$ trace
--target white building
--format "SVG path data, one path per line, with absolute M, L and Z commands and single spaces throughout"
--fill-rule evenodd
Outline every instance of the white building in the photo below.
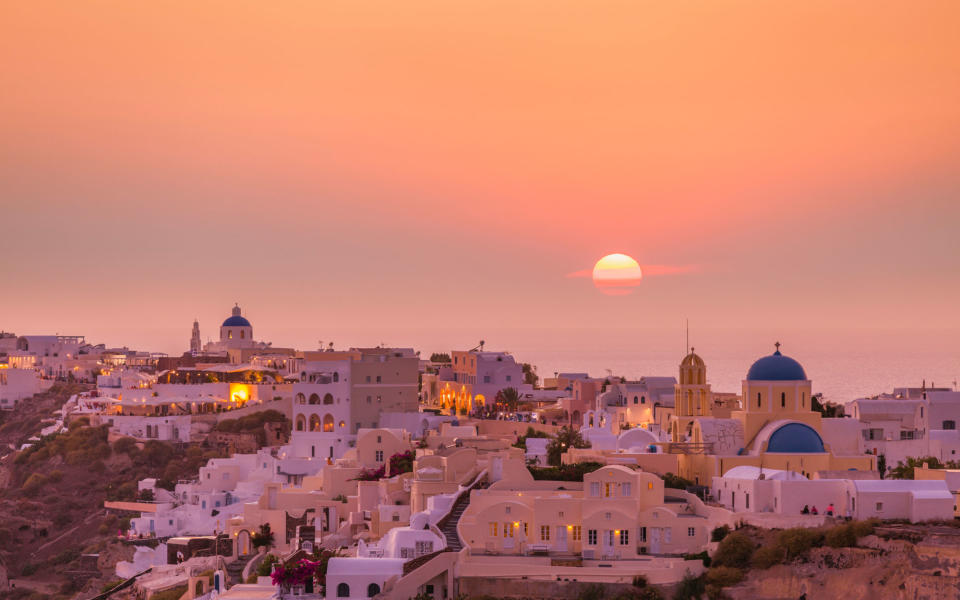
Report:
M 328 599 L 364 600 L 374 597 L 384 589 L 386 581 L 391 577 L 403 577 L 403 566 L 407 559 L 391 558 L 344 558 L 330 558 L 326 578 L 326 595 Z
M 39 373 L 34 369 L 0 368 L 0 410 L 12 410 L 17 403 L 34 395 L 48 388 L 52 382 L 41 379 Z

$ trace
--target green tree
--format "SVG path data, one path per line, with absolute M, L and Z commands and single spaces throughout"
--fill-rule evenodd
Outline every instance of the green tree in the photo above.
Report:
M 824 418 L 838 418 L 844 416 L 844 409 L 843 405 L 838 404 L 828 401 L 823 401 L 822 394 L 818 393 L 813 395 L 811 398 L 811 407 L 813 411 L 821 413 Z
M 274 534 L 271 530 L 269 523 L 264 523 L 260 525 L 259 531 L 251 536 L 251 540 L 254 547 L 258 548 L 263 547 L 270 548 L 274 542 Z
M 521 365 L 524 377 L 524 383 L 534 386 L 536 386 L 539 378 L 536 373 L 535 368 L 528 363 L 523 363 Z
M 712 564 L 717 567 L 724 566 L 738 568 L 745 568 L 749 566 L 751 557 L 755 549 L 755 544 L 746 534 L 738 531 L 730 533 L 719 544 L 713 558 Z
M 511 387 L 500 390 L 497 394 L 495 400 L 497 405 L 507 412 L 514 412 L 518 409 L 520 398 L 518 391 L 514 388 Z
M 590 443 L 584 440 L 578 431 L 564 425 L 558 432 L 556 438 L 547 445 L 547 456 L 548 464 L 554 466 L 560 466 L 562 461 L 562 454 L 570 448 L 590 448 Z
M 430 362 L 443 363 L 448 363 L 452 362 L 450 355 L 446 353 L 432 353 L 430 357 Z
M 886 473 L 887 463 L 886 459 L 885 454 L 880 454 L 877 458 L 877 469 L 879 473 L 880 478 L 884 479 Z
M 899 460 L 897 466 L 890 469 L 889 474 L 891 479 L 914 479 L 914 469 L 920 467 L 925 463 L 932 469 L 939 469 L 947 467 L 951 467 L 953 463 L 942 464 L 936 457 L 929 456 L 925 457 L 908 457 L 905 463 Z

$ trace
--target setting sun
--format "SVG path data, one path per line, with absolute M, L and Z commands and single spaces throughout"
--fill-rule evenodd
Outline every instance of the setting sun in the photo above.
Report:
M 616 253 L 605 256 L 598 260 L 593 269 L 592 276 L 594 284 L 599 290 L 608 295 L 625 295 L 632 292 L 632 288 L 638 286 L 642 277 L 642 271 L 637 261 L 628 255 Z

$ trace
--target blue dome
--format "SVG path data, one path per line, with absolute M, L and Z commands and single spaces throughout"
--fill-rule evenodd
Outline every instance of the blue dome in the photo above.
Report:
M 792 358 L 783 355 L 777 350 L 774 354 L 760 358 L 750 367 L 746 379 L 754 381 L 800 381 L 807 380 L 806 374 L 801 364 Z
M 222 327 L 252 327 L 249 321 L 245 317 L 239 316 L 230 316 L 223 322 Z
M 821 453 L 825 451 L 821 437 L 815 430 L 806 424 L 794 422 L 783 425 L 773 432 L 769 439 L 766 451 L 770 453 Z

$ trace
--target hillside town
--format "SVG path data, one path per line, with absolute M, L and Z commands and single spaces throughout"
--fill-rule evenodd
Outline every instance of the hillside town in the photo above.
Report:
M 674 373 L 652 373 L 636 380 L 574 372 L 542 377 L 519 356 L 478 346 L 423 354 L 414 348 L 390 347 L 302 350 L 256 340 L 251 322 L 236 305 L 220 326 L 218 341 L 201 344 L 200 324 L 194 321 L 187 351 L 178 356 L 91 344 L 82 336 L 0 334 L 0 408 L 9 416 L 27 410 L 44 394 L 70 384 L 72 393 L 38 423 L 39 431 L 2 450 L 3 488 L 28 497 L 55 484 L 53 476 L 21 470 L 20 481 L 9 475 L 14 465 L 38 464 L 82 434 L 104 447 L 98 468 L 110 472 L 112 461 L 164 451 L 156 473 L 110 490 L 100 506 L 102 533 L 120 553 L 78 552 L 68 560 L 76 598 L 152 600 L 417 599 L 449 600 L 470 597 L 580 597 L 592 588 L 614 597 L 629 588 L 636 598 L 657 598 L 660 590 L 700 584 L 712 595 L 741 583 L 746 569 L 789 561 L 793 546 L 757 543 L 771 532 L 808 532 L 810 546 L 851 547 L 886 527 L 957 522 L 960 488 L 960 392 L 940 386 L 901 387 L 841 404 L 823 401 L 803 365 L 776 342 L 745 362 L 740 390 L 712 390 L 706 362 L 690 347 Z M 0 590 L 37 589 L 30 557 L 6 555 L 0 569 Z M 52 544 L 72 526 L 61 521 L 42 526 Z

